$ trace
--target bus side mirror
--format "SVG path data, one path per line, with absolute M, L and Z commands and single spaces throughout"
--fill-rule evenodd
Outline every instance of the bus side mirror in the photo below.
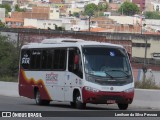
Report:
M 75 55 L 74 60 L 74 64 L 78 65 L 79 63 L 79 56 L 77 55 Z

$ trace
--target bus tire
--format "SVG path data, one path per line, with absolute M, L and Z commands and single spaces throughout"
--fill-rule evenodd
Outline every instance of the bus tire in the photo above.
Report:
M 75 107 L 75 102 L 70 102 L 71 107 L 75 108 L 76 106 Z
M 128 108 L 128 104 L 124 104 L 118 103 L 118 108 L 121 110 L 126 110 Z
M 81 97 L 80 92 L 77 92 L 74 99 L 74 102 L 77 109 L 84 109 L 86 107 L 86 103 L 82 103 L 81 101 Z
M 35 100 L 37 105 L 49 105 L 50 101 L 48 100 L 42 100 L 40 94 L 39 90 L 37 89 L 35 93 Z

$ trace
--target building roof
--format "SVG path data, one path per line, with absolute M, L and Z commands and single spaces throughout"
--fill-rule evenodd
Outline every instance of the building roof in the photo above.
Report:
M 54 3 L 63 3 L 63 0 L 49 0 L 49 2 Z
M 25 18 L 32 18 L 35 19 L 33 18 L 38 19 L 49 19 L 49 13 L 39 13 L 25 12 L 12 12 L 11 17 L 12 18 L 24 19 Z
M 49 13 L 50 11 L 50 7 L 38 6 L 39 7 L 36 6 L 34 7 L 32 7 L 32 12 L 35 13 Z
M 19 22 L 23 23 L 24 22 L 23 19 L 13 18 L 5 18 L 5 21 L 8 22 Z
M 91 28 L 90 31 L 93 32 L 101 32 L 114 31 L 111 29 L 109 29 L 97 27 L 98 28 Z M 88 31 L 88 29 L 84 30 L 80 30 L 83 31 Z
M 9 27 L 14 28 L 29 28 L 32 29 L 30 28 L 36 29 L 36 27 L 32 26 L 20 26 L 12 25 Z

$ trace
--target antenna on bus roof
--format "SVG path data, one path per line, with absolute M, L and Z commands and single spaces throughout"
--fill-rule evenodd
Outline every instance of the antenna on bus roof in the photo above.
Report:
M 66 38 L 54 38 L 52 39 L 45 39 L 40 43 L 47 44 L 54 44 L 66 42 L 73 42 L 71 43 L 76 42 L 84 42 L 84 40 L 80 39 Z

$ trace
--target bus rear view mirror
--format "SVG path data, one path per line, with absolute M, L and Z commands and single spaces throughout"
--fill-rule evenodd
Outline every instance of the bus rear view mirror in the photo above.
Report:
M 77 55 L 75 55 L 74 60 L 74 64 L 76 64 L 76 66 L 79 62 L 79 56 Z

